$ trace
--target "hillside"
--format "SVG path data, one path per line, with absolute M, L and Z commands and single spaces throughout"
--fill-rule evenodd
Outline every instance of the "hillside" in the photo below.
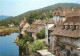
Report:
M 42 8 L 44 10 L 53 10 L 60 7 L 61 8 L 69 9 L 74 8 L 80 8 L 80 4 L 72 3 L 60 3 L 53 5 Z
M 0 20 L 9 18 L 11 16 L 0 15 Z
M 42 20 L 48 18 L 52 18 L 53 17 L 52 12 L 54 9 L 61 8 L 71 9 L 72 8 L 80 8 L 80 4 L 72 3 L 57 3 L 59 4 L 52 5 L 42 8 L 35 10 L 26 12 L 20 15 L 13 17 L 11 17 L 7 19 L 0 21 L 0 25 L 6 25 L 11 23 L 15 23 L 13 24 L 18 25 L 20 20 L 24 17 L 26 17 L 27 21 L 31 24 L 32 23 L 34 19 L 41 19 Z

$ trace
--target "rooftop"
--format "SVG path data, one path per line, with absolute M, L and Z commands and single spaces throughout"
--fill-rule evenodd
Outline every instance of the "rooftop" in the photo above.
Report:
M 56 27 L 53 27 L 51 29 L 53 28 L 53 32 L 49 34 L 52 35 L 57 35 L 64 36 L 77 38 L 80 37 L 80 16 L 75 16 L 73 17 L 68 17 L 64 23 L 59 25 L 56 25 Z M 75 29 L 77 30 L 67 29 L 63 29 L 64 24 L 65 26 L 66 24 L 68 28 L 68 25 L 73 25 L 73 29 L 75 24 L 76 25 L 79 27 Z

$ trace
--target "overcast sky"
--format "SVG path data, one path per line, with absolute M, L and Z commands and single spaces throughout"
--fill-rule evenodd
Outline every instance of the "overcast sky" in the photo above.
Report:
M 16 16 L 28 11 L 41 8 L 51 5 L 58 3 L 76 3 L 80 4 L 80 0 L 0 0 L 0 15 L 14 16 Z

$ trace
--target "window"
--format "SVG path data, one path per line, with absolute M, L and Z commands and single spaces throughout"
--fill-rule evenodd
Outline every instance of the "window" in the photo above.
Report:
M 76 26 L 75 24 L 73 30 L 76 30 Z
M 63 25 L 63 29 L 65 29 L 65 25 Z
M 67 30 L 71 29 L 70 28 L 70 25 L 69 24 Z

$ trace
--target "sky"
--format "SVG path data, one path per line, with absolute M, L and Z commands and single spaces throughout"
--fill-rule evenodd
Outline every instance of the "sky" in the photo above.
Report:
M 76 3 L 80 4 L 80 0 L 0 0 L 0 15 L 14 16 L 16 16 L 31 10 L 33 10 L 45 7 L 51 5 L 53 5 L 57 3 Z

